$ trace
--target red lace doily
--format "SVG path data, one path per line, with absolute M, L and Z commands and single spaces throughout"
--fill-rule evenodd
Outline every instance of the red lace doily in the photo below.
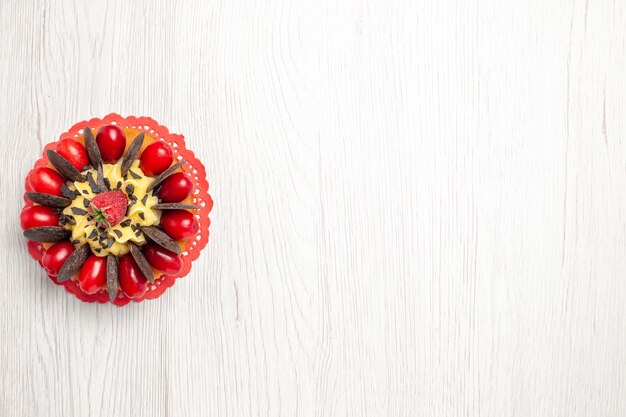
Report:
M 193 152 L 186 148 L 183 135 L 170 133 L 167 127 L 161 125 L 151 118 L 130 116 L 125 117 L 112 113 L 101 119 L 95 118 L 77 123 L 60 136 L 59 140 L 79 137 L 82 133 L 85 126 L 98 130 L 102 125 L 116 124 L 126 128 L 133 128 L 143 131 L 148 135 L 165 142 L 171 146 L 175 161 L 184 159 L 188 162 L 183 165 L 182 169 L 194 183 L 194 203 L 202 208 L 194 212 L 200 225 L 198 233 L 193 240 L 189 241 L 182 255 L 183 259 L 183 267 L 179 274 L 173 275 L 162 275 L 156 279 L 154 284 L 148 284 L 148 288 L 143 297 L 131 300 L 119 290 L 118 296 L 113 303 L 118 306 L 126 305 L 131 301 L 139 302 L 144 300 L 157 298 L 163 294 L 165 290 L 173 285 L 177 278 L 181 278 L 189 273 L 192 262 L 198 258 L 201 250 L 205 247 L 208 241 L 210 221 L 209 214 L 213 206 L 213 201 L 208 192 L 209 187 L 204 166 L 195 156 Z M 53 275 L 48 277 L 58 285 L 64 286 L 66 290 L 85 302 L 92 302 L 107 303 L 111 301 L 105 291 L 90 295 L 83 292 L 79 287 L 77 281 L 71 280 L 59 283 Z M 48 166 L 49 162 L 46 156 L 47 150 L 56 148 L 58 141 L 46 145 L 41 158 L 35 162 L 34 168 Z M 31 201 L 24 197 L 26 206 L 32 205 Z M 28 182 L 24 188 L 29 191 Z

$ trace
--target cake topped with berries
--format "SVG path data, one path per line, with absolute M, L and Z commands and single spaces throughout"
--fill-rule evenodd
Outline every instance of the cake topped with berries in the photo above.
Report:
M 94 126 L 84 125 L 74 138 L 66 138 L 47 148 L 45 156 L 27 176 L 25 200 L 27 204 L 21 215 L 21 224 L 29 244 L 29 251 L 42 265 L 53 280 L 86 301 L 110 301 L 122 306 L 130 300 L 142 300 L 148 294 L 152 298 L 159 295 L 158 287 L 162 284 L 171 285 L 174 278 L 185 273 L 186 257 L 191 251 L 197 258 L 197 252 L 206 241 L 197 235 L 205 222 L 208 229 L 208 216 L 212 203 L 206 189 L 199 187 L 198 168 L 204 170 L 201 163 L 191 155 L 193 166 L 181 156 L 179 143 L 175 141 L 172 146 L 153 129 L 145 131 L 149 126 L 122 126 L 125 120 L 116 115 L 109 115 L 119 122 Z

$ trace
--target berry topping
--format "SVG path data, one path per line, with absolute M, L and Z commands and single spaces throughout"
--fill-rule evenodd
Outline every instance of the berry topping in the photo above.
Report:
M 177 203 L 187 198 L 193 189 L 193 183 L 183 172 L 176 172 L 164 180 L 159 191 L 160 200 L 164 203 Z
M 126 138 L 123 130 L 118 125 L 106 125 L 99 129 L 96 138 L 96 142 L 98 146 L 102 159 L 106 163 L 114 163 L 122 157 L 126 144 Z
M 63 177 L 55 171 L 47 167 L 39 167 L 31 171 L 28 176 L 27 180 L 33 191 L 58 196 L 62 196 L 61 188 L 65 181 Z
M 62 157 L 73 165 L 78 171 L 82 171 L 89 163 L 88 156 L 86 151 L 84 147 L 77 141 L 71 138 L 67 138 L 60 141 L 57 145 L 56 150 Z
M 122 291 L 130 298 L 138 298 L 144 295 L 147 288 L 147 279 L 143 274 L 133 258 L 129 253 L 120 258 L 118 275 L 119 273 L 119 284 Z
M 123 191 L 117 190 L 97 194 L 91 201 L 90 207 L 94 215 L 94 219 L 98 227 L 103 228 L 107 228 L 115 225 L 119 223 L 125 215 L 128 203 L 128 199 Z
M 160 174 L 170 166 L 173 160 L 173 156 L 170 146 L 161 141 L 157 141 L 146 147 L 141 156 L 140 161 L 140 168 L 146 175 L 153 176 Z

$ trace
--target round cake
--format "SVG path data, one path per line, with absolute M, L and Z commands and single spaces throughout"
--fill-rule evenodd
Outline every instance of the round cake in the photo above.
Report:
M 43 156 L 26 177 L 25 205 L 19 217 L 30 255 L 44 268 L 51 280 L 86 302 L 111 302 L 119 306 L 135 301 L 157 298 L 180 277 L 186 275 L 208 241 L 210 220 L 208 216 L 213 204 L 209 193 L 204 166 L 185 145 L 183 136 L 169 133 L 168 129 L 147 117 L 121 117 L 114 113 L 103 118 L 77 123 L 57 141 L 46 146 Z

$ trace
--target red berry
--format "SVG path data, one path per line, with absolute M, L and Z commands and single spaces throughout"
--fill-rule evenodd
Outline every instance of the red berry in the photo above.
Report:
M 29 240 L 27 244 L 28 250 L 30 256 L 41 264 L 42 264 L 41 260 L 45 252 L 45 250 L 42 243 Z
M 98 194 L 91 200 L 90 207 L 95 215 L 95 219 L 99 227 L 105 228 L 118 224 L 125 215 L 128 203 L 128 199 L 123 191 L 119 190 L 110 191 Z
M 193 183 L 183 172 L 178 172 L 173 174 L 164 180 L 159 191 L 159 197 L 162 202 L 169 203 L 174 203 L 182 201 L 189 196 L 193 188 Z
M 118 273 L 120 288 L 129 298 L 138 298 L 144 295 L 147 288 L 147 279 L 141 272 L 135 261 L 129 253 L 120 258 Z
M 27 229 L 40 226 L 57 226 L 59 221 L 59 216 L 53 208 L 39 205 L 37 206 L 30 206 L 23 209 L 20 216 L 21 225 L 22 229 Z
M 172 152 L 169 146 L 164 142 L 160 141 L 156 141 L 143 150 L 140 160 L 140 168 L 147 176 L 155 176 L 166 170 L 171 164 L 173 160 Z
M 182 256 L 165 249 L 158 245 L 153 243 L 147 243 L 144 247 L 143 251 L 146 258 L 152 267 L 169 275 L 174 275 L 179 273 L 182 269 L 183 263 Z
M 116 125 L 107 125 L 100 128 L 96 136 L 96 141 L 104 163 L 114 163 L 122 157 L 126 146 L 126 139 L 123 129 Z
M 197 233 L 199 226 L 198 220 L 196 218 L 191 212 L 184 210 L 164 210 L 161 216 L 160 224 L 162 229 L 175 240 L 185 240 L 191 238 Z
M 32 189 L 36 192 L 49 194 L 58 196 L 62 195 L 61 188 L 65 182 L 64 178 L 58 173 L 52 169 L 47 167 L 39 167 L 31 171 L 28 176 L 28 182 Z
M 77 141 L 73 139 L 67 138 L 62 140 L 57 144 L 56 151 L 69 162 L 78 170 L 81 171 L 84 167 L 89 165 L 89 161 L 87 153 L 83 145 Z
M 75 250 L 74 246 L 68 241 L 63 241 L 56 244 L 47 249 L 42 258 L 41 262 L 43 266 L 50 275 L 54 275 L 56 276 L 66 260 Z
M 106 257 L 99 257 L 95 255 L 91 255 L 86 260 L 81 269 L 78 280 L 81 290 L 87 294 L 93 294 L 101 290 L 105 285 L 107 281 L 106 268 L 107 261 Z

